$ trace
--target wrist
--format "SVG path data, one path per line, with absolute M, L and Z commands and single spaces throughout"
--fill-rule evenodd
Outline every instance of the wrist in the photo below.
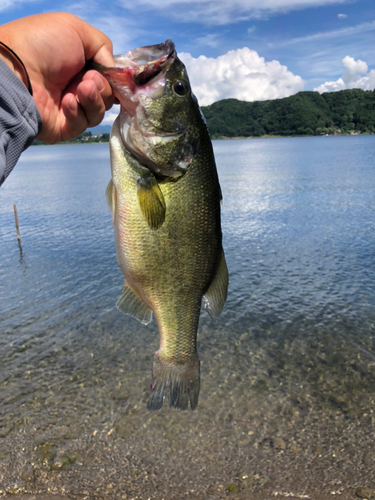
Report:
M 23 63 L 16 53 L 9 47 L 0 41 L 0 59 L 4 61 L 8 66 L 15 74 L 25 85 L 28 89 L 32 96 L 32 89 L 29 77 L 26 69 Z
M 5 48 L 0 45 L 0 57 L 16 75 L 21 81 L 26 84 L 25 82 L 24 73 L 20 65 L 15 59 Z

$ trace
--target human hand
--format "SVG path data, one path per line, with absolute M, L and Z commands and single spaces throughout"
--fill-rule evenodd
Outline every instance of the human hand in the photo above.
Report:
M 64 13 L 48 13 L 23 18 L 0 26 L 0 40 L 14 50 L 23 62 L 31 80 L 34 99 L 43 121 L 42 131 L 37 138 L 52 144 L 58 141 L 68 140 L 77 136 L 89 127 L 98 125 L 104 117 L 104 112 L 112 106 L 114 98 L 110 84 L 97 72 L 92 70 L 84 71 L 86 61 L 91 59 L 106 66 L 114 66 L 111 41 L 100 31 L 72 14 Z M 22 79 L 21 72 L 15 67 L 15 73 Z

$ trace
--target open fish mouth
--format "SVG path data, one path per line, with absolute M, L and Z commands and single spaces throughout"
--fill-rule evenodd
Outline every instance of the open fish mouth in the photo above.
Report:
M 116 56 L 115 59 L 116 67 L 120 67 L 120 71 L 123 66 L 127 67 L 132 66 L 134 71 L 133 78 L 134 82 L 138 87 L 147 83 L 160 73 L 162 69 L 169 65 L 171 59 L 176 56 L 175 45 L 171 40 L 167 40 L 163 43 L 150 46 L 141 47 L 133 50 L 122 56 Z
M 168 69 L 178 60 L 174 44 L 170 39 L 160 44 L 141 47 L 134 49 L 123 55 L 115 56 L 115 67 L 106 67 L 92 62 L 91 67 L 101 73 L 109 82 L 121 106 L 120 117 L 120 128 L 122 140 L 125 148 L 141 163 L 159 176 L 178 178 L 184 174 L 193 157 L 191 149 L 186 146 L 182 149 L 183 159 L 178 156 L 167 164 L 155 155 L 155 150 L 165 147 L 168 141 L 177 141 L 185 134 L 187 126 L 176 121 L 172 127 L 165 127 L 163 123 L 153 119 L 149 112 L 152 103 L 163 97 L 166 87 Z
M 113 87 L 125 86 L 132 90 L 136 87 L 143 86 L 159 75 L 162 70 L 168 67 L 176 56 L 175 46 L 172 40 L 166 40 L 165 42 L 155 45 L 140 47 L 133 50 L 123 55 L 114 56 L 115 63 L 115 67 L 107 67 L 94 62 L 90 63 L 91 68 L 96 70 L 109 80 Z

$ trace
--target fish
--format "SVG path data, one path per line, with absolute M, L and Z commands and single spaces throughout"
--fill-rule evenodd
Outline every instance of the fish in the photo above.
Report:
M 174 43 L 167 39 L 164 43 L 137 48 L 123 55 L 115 56 L 115 67 L 110 68 L 94 63 L 94 68 L 108 80 L 120 105 L 120 112 L 114 122 L 110 137 L 110 158 L 112 178 L 107 187 L 106 196 L 112 215 L 115 237 L 117 260 L 125 279 L 121 295 L 116 304 L 120 310 L 147 325 L 155 315 L 159 332 L 160 346 L 154 357 L 151 385 L 147 408 L 150 412 L 160 410 L 165 400 L 169 400 L 169 406 L 183 411 L 197 408 L 200 389 L 200 362 L 197 350 L 197 334 L 201 305 L 214 317 L 220 315 L 226 301 L 229 277 L 222 244 L 221 215 L 221 190 L 210 136 L 197 100 L 192 91 L 186 68 L 177 55 Z

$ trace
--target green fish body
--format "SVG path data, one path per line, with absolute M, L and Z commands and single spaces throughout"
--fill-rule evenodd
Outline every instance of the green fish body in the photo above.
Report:
M 214 317 L 221 313 L 227 296 L 228 274 L 222 244 L 220 213 L 221 192 L 210 138 L 197 102 L 191 91 L 185 68 L 175 53 L 173 43 L 168 41 L 160 45 L 140 48 L 116 59 L 117 68 L 100 69 L 110 82 L 121 104 L 121 111 L 112 128 L 110 146 L 112 178 L 107 189 L 107 199 L 112 211 L 118 263 L 125 277 L 123 291 L 117 303 L 119 309 L 146 324 L 155 316 L 160 333 L 160 348 L 155 354 L 150 395 L 147 406 L 150 411 L 161 409 L 165 397 L 169 398 L 169 405 L 182 410 L 197 407 L 200 385 L 200 366 L 197 351 L 197 332 L 202 299 L 204 305 Z

